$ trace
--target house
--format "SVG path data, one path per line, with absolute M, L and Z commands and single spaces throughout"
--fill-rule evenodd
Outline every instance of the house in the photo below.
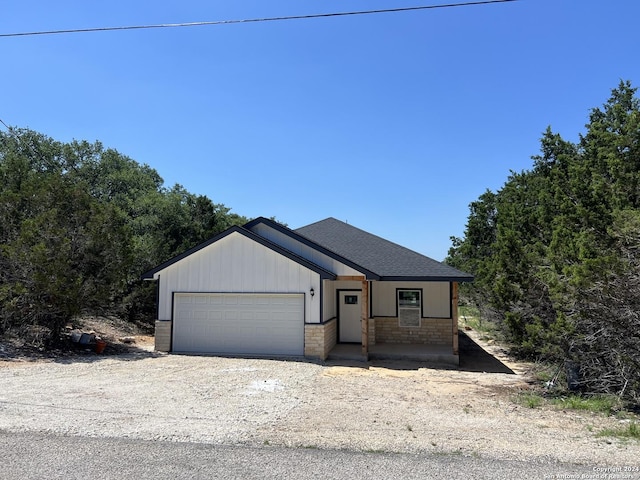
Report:
M 457 364 L 458 353 L 457 299 L 459 282 L 473 281 L 472 276 L 336 219 L 330 218 L 293 230 L 266 218 L 258 218 L 241 227 L 235 226 L 182 254 L 145 273 L 142 278 L 157 281 L 156 349 L 160 351 L 257 356 L 302 356 L 325 360 L 336 344 L 358 345 L 359 353 L 365 358 L 388 347 L 401 354 L 420 348 L 444 353 L 447 360 Z

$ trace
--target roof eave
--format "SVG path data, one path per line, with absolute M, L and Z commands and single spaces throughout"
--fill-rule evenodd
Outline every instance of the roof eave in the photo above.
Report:
M 456 282 L 460 283 L 465 282 L 474 282 L 474 276 L 382 276 L 379 281 L 413 281 L 436 282 Z

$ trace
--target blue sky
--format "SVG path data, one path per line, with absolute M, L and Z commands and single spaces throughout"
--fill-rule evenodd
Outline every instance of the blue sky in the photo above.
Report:
M 295 228 L 332 216 L 442 261 L 453 236 L 463 235 L 469 204 L 487 189 L 499 189 L 511 172 L 529 168 L 546 126 L 575 142 L 588 120 L 589 109 L 603 104 L 622 78 L 640 86 L 639 37 L 637 31 L 640 3 L 634 0 L 521 0 L 508 3 L 334 18 L 178 28 L 1 38 L 0 117 L 8 125 L 31 128 L 59 140 L 96 140 L 158 170 L 168 188 L 176 183 L 248 217 L 273 216 Z M 226 20 L 431 5 L 450 2 L 391 0 L 258 0 L 161 2 L 142 0 L 113 0 L 109 2 L 3 0 L 0 33 L 129 25 Z

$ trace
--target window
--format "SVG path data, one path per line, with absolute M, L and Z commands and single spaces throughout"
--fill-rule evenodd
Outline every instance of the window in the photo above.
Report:
M 357 305 L 358 303 L 358 299 L 357 295 L 345 295 L 344 299 L 344 303 L 348 305 Z
M 420 327 L 421 315 L 421 290 L 398 290 L 397 292 L 397 303 L 399 326 L 402 327 Z
M 417 290 L 398 290 L 398 304 L 399 308 L 406 307 L 420 308 L 421 291 Z

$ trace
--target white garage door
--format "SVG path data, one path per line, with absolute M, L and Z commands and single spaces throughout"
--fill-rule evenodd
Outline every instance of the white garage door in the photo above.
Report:
M 304 355 L 304 294 L 230 294 L 176 293 L 174 297 L 173 352 L 266 355 Z

